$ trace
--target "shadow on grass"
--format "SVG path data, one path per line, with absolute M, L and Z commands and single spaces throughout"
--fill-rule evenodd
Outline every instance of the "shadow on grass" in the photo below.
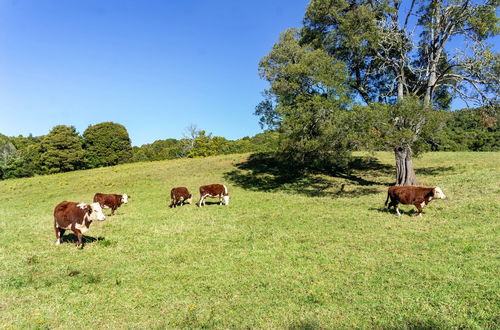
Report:
M 62 236 L 61 241 L 61 243 L 75 243 L 76 245 L 77 240 L 78 240 L 76 235 L 73 233 L 71 233 L 66 235 L 66 234 Z M 88 236 L 84 235 L 83 238 L 85 244 L 97 242 L 102 241 L 106 240 L 105 239 L 104 237 L 100 237 L 94 238 L 96 237 Z
M 455 170 L 454 166 L 450 166 L 446 167 L 442 166 L 440 167 L 436 167 L 416 168 L 414 172 L 418 175 L 426 175 L 433 176 L 442 174 L 447 172 L 451 172 Z
M 300 168 L 289 162 L 279 160 L 271 153 L 253 154 L 245 161 L 235 165 L 235 169 L 224 174 L 226 179 L 241 188 L 258 191 L 287 191 L 301 194 L 312 197 L 332 196 L 353 197 L 364 195 L 379 193 L 379 189 L 374 186 L 391 184 L 381 179 L 393 173 L 393 167 L 379 162 L 377 159 L 368 157 L 355 157 L 349 163 L 347 171 L 336 170 L 329 173 L 313 172 Z M 355 186 L 354 190 L 344 188 L 348 185 Z
M 429 319 L 427 320 L 407 320 L 402 323 L 395 326 L 382 326 L 381 329 L 400 329 L 419 330 L 423 330 L 440 329 L 449 328 L 450 326 L 443 322 L 436 321 L 436 320 Z
M 293 322 L 293 323 L 289 325 L 288 329 L 291 330 L 305 330 L 322 329 L 316 320 L 300 320 L 302 321 Z

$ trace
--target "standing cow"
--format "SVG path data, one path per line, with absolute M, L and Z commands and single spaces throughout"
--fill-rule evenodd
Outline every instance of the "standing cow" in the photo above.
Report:
M 210 184 L 212 185 L 207 185 L 199 187 L 200 194 L 200 198 L 197 204 L 200 207 L 205 205 L 205 199 L 208 197 L 219 198 L 219 205 L 229 205 L 229 199 L 228 190 L 225 185 L 217 184 Z
M 440 187 L 427 187 L 405 186 L 392 186 L 388 188 L 387 198 L 385 204 L 389 210 L 392 205 L 394 207 L 399 217 L 401 215 L 398 208 L 398 203 L 405 204 L 411 204 L 415 206 L 418 211 L 415 215 L 421 216 L 424 206 L 428 204 L 432 199 L 445 199 L 446 197 L 442 191 Z M 390 198 L 391 202 L 387 205 Z
M 121 195 L 115 194 L 108 194 L 96 193 L 93 198 L 93 202 L 96 202 L 100 204 L 102 208 L 110 208 L 112 212 L 110 216 L 114 215 L 115 210 L 123 204 L 124 204 L 128 203 L 128 199 L 131 197 L 126 194 Z
M 98 202 L 90 204 L 63 201 L 56 206 L 54 210 L 54 227 L 56 235 L 56 245 L 61 244 L 61 239 L 66 229 L 71 229 L 77 236 L 77 247 L 83 248 L 83 234 L 88 230 L 91 223 L 95 220 L 102 221 L 106 219 Z
M 171 190 L 171 195 L 170 193 L 171 199 L 171 203 L 169 206 L 170 208 L 175 207 L 180 204 L 181 206 L 185 203 L 191 204 L 192 202 L 192 195 L 191 195 L 186 187 L 176 187 Z

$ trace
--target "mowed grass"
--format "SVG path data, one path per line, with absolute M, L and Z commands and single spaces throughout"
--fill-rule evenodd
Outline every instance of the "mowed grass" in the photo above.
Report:
M 387 186 L 393 182 L 393 154 L 377 153 L 378 162 L 362 163 L 353 172 L 335 177 L 317 176 L 289 177 L 286 173 L 243 163 L 250 155 L 233 155 L 199 159 L 130 164 L 98 169 L 0 182 L 0 326 L 7 328 L 260 328 L 433 328 L 437 327 L 496 328 L 500 327 L 499 242 L 499 211 L 500 153 L 429 153 L 414 162 L 421 185 L 440 186 L 449 199 L 430 202 L 422 217 L 412 217 L 413 206 L 402 206 L 402 218 L 383 210 Z M 129 203 L 118 209 L 116 215 L 89 227 L 85 249 L 77 250 L 71 235 L 61 246 L 55 246 L 52 211 L 55 205 L 64 200 L 90 202 L 95 192 L 126 193 L 132 196 Z M 191 205 L 169 210 L 167 196 L 173 186 L 187 186 L 197 200 L 199 185 L 212 183 L 227 183 L 232 198 L 229 206 L 209 205 L 201 209 Z

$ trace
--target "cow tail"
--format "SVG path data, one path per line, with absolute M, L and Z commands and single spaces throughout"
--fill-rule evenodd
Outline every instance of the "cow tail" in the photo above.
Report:
M 388 190 L 387 197 L 385 202 L 385 206 L 389 205 L 388 204 L 388 202 L 390 195 L 389 196 L 389 192 Z

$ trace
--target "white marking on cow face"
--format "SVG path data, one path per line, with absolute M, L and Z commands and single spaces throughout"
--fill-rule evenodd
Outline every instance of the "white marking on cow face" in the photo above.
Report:
M 223 196 L 224 203 L 225 205 L 229 205 L 229 196 Z
M 192 204 L 192 197 L 191 197 L 187 199 L 185 201 L 186 204 Z
M 434 197 L 438 199 L 445 199 L 446 197 L 442 191 L 440 187 L 435 187 L 434 190 Z
M 127 194 L 123 194 L 121 200 L 121 202 L 125 204 L 128 203 L 128 196 Z
M 105 220 L 105 216 L 99 203 L 96 202 L 91 204 L 92 212 L 90 216 L 90 219 L 93 220 L 97 220 L 101 221 Z
M 84 208 L 88 205 L 87 204 L 82 202 L 82 203 L 77 204 L 77 208 L 78 207 L 82 209 L 86 209 Z

